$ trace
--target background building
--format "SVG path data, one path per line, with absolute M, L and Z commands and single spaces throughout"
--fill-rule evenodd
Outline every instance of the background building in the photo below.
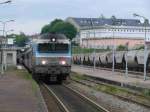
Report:
M 128 45 L 129 48 L 131 48 L 142 45 L 144 44 L 145 30 L 145 25 L 146 23 L 146 31 L 147 37 L 150 37 L 150 25 L 148 20 L 143 23 L 141 23 L 141 21 L 137 19 L 116 19 L 113 15 L 112 18 L 78 18 L 70 17 L 65 20 L 69 22 L 72 24 L 76 27 L 78 31 L 78 35 L 77 36 L 74 40 L 80 44 L 80 46 L 84 47 L 93 48 L 112 48 L 113 44 L 116 46 L 123 45 Z

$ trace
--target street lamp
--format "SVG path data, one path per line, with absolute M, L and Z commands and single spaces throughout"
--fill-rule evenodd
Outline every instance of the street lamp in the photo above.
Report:
M 8 31 L 9 32 L 13 32 L 14 30 L 12 28 L 11 30 L 5 31 L 5 34 L 7 38 Z
M 8 1 L 2 2 L 0 4 L 4 4 L 11 3 L 13 1 L 9 0 Z
M 93 46 L 94 48 L 94 53 L 93 51 L 94 56 L 93 61 L 94 61 L 93 65 L 94 63 L 94 71 L 96 67 L 96 56 L 95 45 Z M 90 18 L 92 29 L 93 31 L 94 29 L 94 40 L 95 38 L 95 34 L 94 25 L 92 19 L 93 18 Z
M 5 43 L 6 42 L 8 45 L 8 41 L 7 36 L 8 32 L 13 32 L 14 30 L 12 28 L 11 30 L 5 31 L 6 39 Z M 5 46 L 6 48 L 6 43 Z
M 128 57 L 127 52 L 128 54 L 128 48 L 129 42 L 127 42 L 126 45 L 126 54 L 125 52 L 126 59 L 126 63 L 125 72 L 125 76 L 127 79 L 128 75 Z
M 0 21 L 3 25 L 3 37 L 5 37 L 6 31 L 5 32 L 6 24 L 9 22 L 14 22 L 16 20 L 9 20 L 7 21 Z M 4 43 L 6 47 L 6 38 L 5 40 L 5 43 Z
M 135 13 L 132 15 L 135 17 L 139 17 L 144 19 L 144 23 L 145 31 L 144 44 L 144 80 L 146 80 L 146 71 L 147 67 L 146 69 L 147 57 L 147 51 L 146 38 L 146 21 L 149 20 L 145 17 Z
M 11 30 L 5 31 L 6 39 L 5 43 L 5 49 L 7 47 L 8 48 L 8 46 L 6 46 L 6 45 L 10 44 L 8 41 L 7 36 L 8 32 L 13 32 L 14 30 L 12 28 Z M 5 70 L 7 70 L 7 62 L 4 66 Z
M 14 22 L 16 20 L 11 20 L 7 21 L 0 21 L 3 25 L 3 35 L 5 38 L 5 28 L 7 23 L 10 22 Z
M 108 25 L 104 25 L 104 28 L 108 28 L 112 29 L 113 33 L 112 31 L 113 35 L 112 34 L 113 39 L 113 52 L 112 50 L 113 54 L 113 58 L 112 56 L 113 59 L 112 66 L 112 72 L 114 72 L 115 66 L 115 46 L 114 41 L 115 37 L 114 39 L 115 35 L 114 28 L 115 30 L 114 26 Z
M 5 30 L 6 24 L 9 22 L 14 22 L 14 20 L 9 20 L 7 21 L 0 21 L 3 25 L 3 36 L 4 38 L 6 33 Z M 3 67 L 4 69 L 3 60 L 3 51 L 1 46 L 1 64 L 2 62 L 1 69 L 1 74 L 5 73 L 4 72 Z M 6 38 L 4 44 L 6 47 Z
M 114 38 L 114 27 L 112 28 L 113 32 L 113 61 L 112 72 L 114 72 L 115 66 L 115 51 Z

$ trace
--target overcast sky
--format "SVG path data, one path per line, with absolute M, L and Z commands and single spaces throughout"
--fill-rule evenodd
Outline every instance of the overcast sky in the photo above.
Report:
M 41 27 L 56 18 L 66 19 L 68 17 L 98 17 L 102 14 L 107 18 L 112 17 L 110 16 L 115 15 L 117 19 L 118 18 L 127 18 L 125 19 L 133 18 L 132 13 L 137 13 L 146 17 L 150 20 L 150 0 L 11 0 L 14 1 L 10 4 L 4 5 L 0 5 L 0 21 L 6 21 L 10 19 L 15 19 L 15 22 L 7 24 L 7 30 L 14 29 L 16 34 L 17 33 L 21 31 L 27 33 L 25 34 L 30 34 L 39 33 L 41 29 Z M 5 0 L 0 0 L 0 2 L 7 1 Z M 0 30 L 2 29 L 2 25 L 0 25 Z M 1 31 L 0 34 L 2 34 Z

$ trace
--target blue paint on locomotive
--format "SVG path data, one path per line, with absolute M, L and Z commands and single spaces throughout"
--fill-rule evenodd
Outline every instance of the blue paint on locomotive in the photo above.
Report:
M 33 56 L 37 58 L 40 57 L 38 58 L 43 58 L 47 57 L 45 58 L 50 57 L 48 58 L 52 57 L 56 57 L 57 58 L 58 57 L 71 58 L 71 54 L 72 56 L 71 51 L 71 46 L 69 43 L 69 47 L 68 52 L 64 53 L 58 53 L 60 52 L 56 53 L 58 52 L 52 53 L 40 53 L 38 50 L 38 44 L 34 43 L 36 44 L 32 44 L 33 52 Z M 36 61 L 35 62 L 37 66 L 40 62 L 41 64 L 40 60 L 36 59 Z
M 71 45 L 69 45 L 69 49 L 68 52 L 64 53 L 55 52 L 45 53 L 40 53 L 38 50 L 38 45 L 36 45 L 38 44 L 34 45 L 33 49 L 34 48 L 33 52 L 34 51 L 36 52 L 34 53 L 36 57 L 47 57 L 52 56 L 54 57 L 57 56 L 55 57 L 60 56 L 71 56 Z

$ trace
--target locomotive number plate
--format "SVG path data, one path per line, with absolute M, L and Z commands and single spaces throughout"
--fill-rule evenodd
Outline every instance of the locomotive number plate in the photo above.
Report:
M 57 59 L 55 58 L 54 58 L 50 60 L 50 63 L 57 63 Z

